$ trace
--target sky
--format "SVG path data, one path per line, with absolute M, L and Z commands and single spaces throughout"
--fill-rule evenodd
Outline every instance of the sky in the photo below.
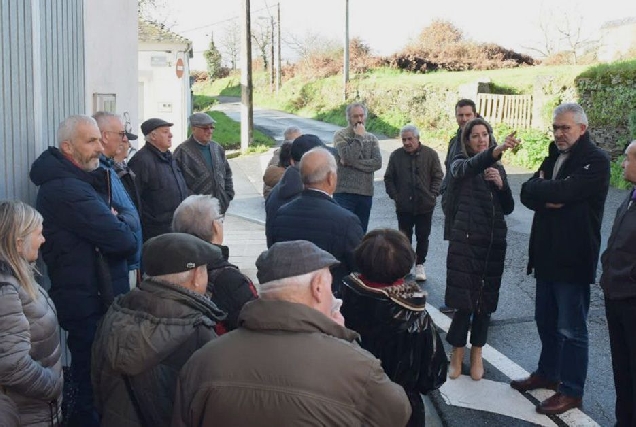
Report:
M 636 1 L 620 0 L 541 0 L 535 1 L 493 0 L 468 1 L 464 0 L 349 0 L 349 26 L 350 38 L 359 37 L 378 55 L 389 55 L 398 51 L 435 19 L 448 20 L 463 31 L 466 38 L 479 42 L 492 42 L 523 53 L 532 53 L 530 48 L 540 46 L 545 33 L 540 28 L 542 23 L 554 28 L 558 20 L 562 24 L 569 18 L 572 28 L 582 28 L 588 38 L 596 38 L 601 25 L 610 21 L 636 16 Z M 302 38 L 309 33 L 320 34 L 325 37 L 344 42 L 345 26 L 345 0 L 251 0 L 252 22 L 267 22 L 269 10 L 275 16 L 276 5 L 280 2 L 283 60 L 293 59 L 294 53 L 286 44 L 285 40 L 291 37 Z M 227 26 L 234 25 L 238 26 L 243 0 L 161 0 L 164 4 L 161 11 L 173 31 L 193 41 L 195 56 L 191 61 L 191 69 L 205 69 L 202 51 L 206 49 L 212 33 L 218 46 L 221 34 Z

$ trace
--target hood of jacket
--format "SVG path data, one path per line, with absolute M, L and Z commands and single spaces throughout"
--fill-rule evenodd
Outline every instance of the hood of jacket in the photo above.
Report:
M 40 186 L 54 180 L 65 179 L 78 179 L 88 183 L 99 192 L 103 193 L 107 193 L 107 171 L 103 168 L 98 168 L 90 172 L 86 172 L 74 164 L 62 154 L 60 150 L 55 147 L 49 147 L 46 151 L 41 154 L 33 163 L 30 170 L 30 179 L 36 186 Z
M 104 319 L 103 331 L 107 333 L 103 348 L 106 352 L 105 356 L 113 370 L 134 376 L 155 365 L 179 348 L 193 334 L 193 328 L 201 326 L 212 328 L 219 321 L 223 320 L 225 315 L 212 301 L 185 288 L 162 281 L 146 279 L 139 287 L 115 300 Z
M 287 199 L 295 196 L 301 192 L 304 188 L 304 187 L 298 166 L 296 165 L 292 165 L 286 169 L 279 183 L 279 196 L 284 199 Z
M 319 332 L 351 342 L 359 340 L 359 334 L 338 324 L 320 312 L 303 304 L 285 301 L 269 300 L 260 298 L 247 303 L 243 308 L 239 316 L 239 327 L 251 330 L 266 331 L 277 331 L 306 333 Z

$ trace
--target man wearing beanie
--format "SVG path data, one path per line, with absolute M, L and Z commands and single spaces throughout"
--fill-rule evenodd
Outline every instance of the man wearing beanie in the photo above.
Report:
M 142 258 L 146 276 L 140 285 L 124 296 L 115 299 L 98 329 L 92 351 L 92 378 L 96 408 L 100 414 L 102 427 L 137 426 L 169 426 L 172 415 L 172 405 L 178 373 L 183 365 L 195 351 L 216 337 L 215 325 L 226 316 L 204 295 L 207 287 L 207 263 L 222 259 L 221 249 L 192 235 L 181 233 L 168 233 L 150 239 L 144 244 Z
M 191 115 L 189 119 L 191 130 L 191 137 L 183 142 L 175 149 L 174 156 L 176 161 L 181 169 L 188 187 L 192 194 L 210 195 L 218 199 L 220 204 L 221 214 L 225 214 L 234 195 L 232 171 L 226 158 L 224 148 L 212 139 L 216 123 L 212 117 L 206 113 L 199 112 Z
M 214 425 L 241 427 L 315 425 L 347 426 L 354 425 L 377 426 L 405 426 L 411 411 L 409 402 L 402 388 L 389 380 L 378 360 L 357 345 L 358 334 L 337 323 L 338 300 L 332 295 L 330 267 L 339 263 L 333 256 L 307 241 L 278 242 L 259 256 L 256 262 L 260 284 L 260 298 L 245 305 L 239 317 L 239 328 L 207 344 L 187 362 L 180 373 L 175 400 L 173 426 Z

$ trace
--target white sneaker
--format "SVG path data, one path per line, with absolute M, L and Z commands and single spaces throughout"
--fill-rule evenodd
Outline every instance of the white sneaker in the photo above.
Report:
M 419 264 L 415 266 L 414 274 L 415 272 L 415 280 L 418 281 L 426 281 L 426 276 L 424 266 L 423 264 Z

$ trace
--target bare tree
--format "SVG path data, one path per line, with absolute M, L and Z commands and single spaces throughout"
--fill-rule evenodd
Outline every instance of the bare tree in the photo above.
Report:
M 263 62 L 263 69 L 267 70 L 269 66 L 269 58 L 268 56 L 269 48 L 272 42 L 270 21 L 265 22 L 265 20 L 253 20 L 252 33 L 253 47 L 257 52 L 258 56 L 260 56 Z
M 522 46 L 526 49 L 530 51 L 536 52 L 539 56 L 547 58 L 553 55 L 558 51 L 559 37 L 553 22 L 554 17 L 542 4 L 540 8 L 540 16 L 537 25 L 541 39 L 534 44 L 529 46 Z
M 326 53 L 332 53 L 336 51 L 342 50 L 341 41 L 336 39 L 329 38 L 321 34 L 307 30 L 303 35 L 287 34 L 283 39 L 286 45 L 297 54 L 300 59 L 305 59 L 313 54 Z
M 176 21 L 172 18 L 173 14 L 169 0 L 138 0 L 138 12 L 142 19 L 154 22 L 167 29 L 169 29 L 175 25 Z
M 239 26 L 235 22 L 231 22 L 228 26 L 227 24 L 221 34 L 219 47 L 223 55 L 229 60 L 231 69 L 236 71 L 240 50 L 241 41 L 240 38 Z

